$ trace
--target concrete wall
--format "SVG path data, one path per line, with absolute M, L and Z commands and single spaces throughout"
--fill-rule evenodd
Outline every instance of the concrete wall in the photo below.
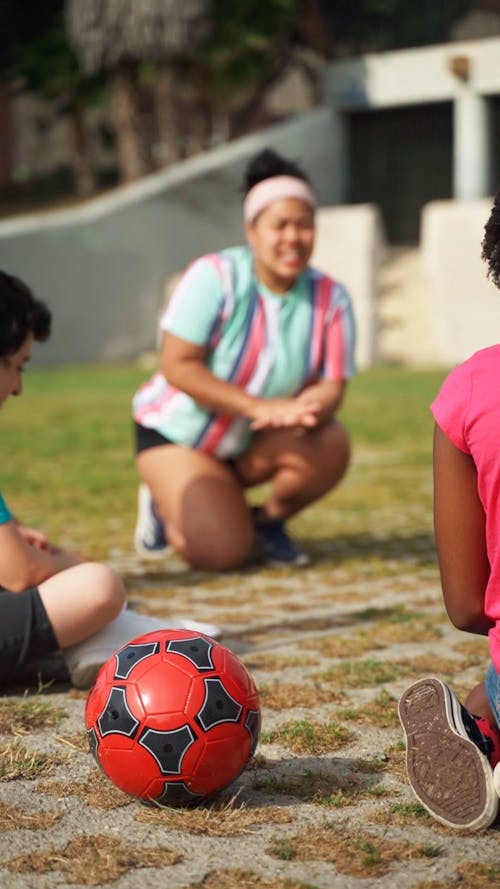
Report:
M 381 218 L 377 208 L 372 205 L 349 206 L 320 208 L 317 215 L 317 232 L 312 264 L 343 283 L 348 289 L 352 297 L 356 321 L 357 335 L 356 361 L 359 368 L 368 367 L 380 359 L 380 341 L 377 314 L 377 300 L 380 271 L 385 251 L 385 242 Z
M 428 289 L 431 314 L 440 363 L 447 365 L 452 365 L 464 360 L 477 350 L 500 341 L 500 293 L 486 276 L 487 267 L 480 257 L 484 226 L 490 214 L 492 199 L 485 200 L 432 202 L 425 207 L 422 218 L 421 256 Z
M 464 89 L 471 89 L 477 94 L 491 95 L 500 93 L 500 37 L 493 37 L 479 40 L 469 40 L 432 46 L 378 53 L 369 53 L 361 57 L 335 62 L 330 65 L 325 76 L 325 97 L 327 102 L 340 111 L 366 108 L 373 109 L 451 100 L 461 96 Z M 469 74 L 466 88 L 463 80 L 452 72 L 452 58 L 467 58 Z
M 46 363 L 68 363 L 130 359 L 155 345 L 157 311 L 163 296 L 164 281 L 201 253 L 241 242 L 243 235 L 241 216 L 241 178 L 249 157 L 268 144 L 290 157 L 299 160 L 309 172 L 321 205 L 329 205 L 338 199 L 340 185 L 332 113 L 322 107 L 289 122 L 222 147 L 92 201 L 72 210 L 13 218 L 0 224 L 0 267 L 23 278 L 54 312 L 53 334 L 48 343 L 34 353 L 34 361 Z

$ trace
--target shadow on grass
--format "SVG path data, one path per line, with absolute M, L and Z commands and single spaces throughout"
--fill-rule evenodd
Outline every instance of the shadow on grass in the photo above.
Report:
M 295 756 L 291 758 L 281 758 L 276 761 L 265 760 L 263 764 L 258 762 L 245 773 L 246 781 L 250 777 L 252 792 L 256 790 L 273 798 L 269 801 L 275 801 L 276 796 L 280 797 L 280 805 L 296 805 L 297 799 L 306 802 L 314 802 L 329 808 L 338 808 L 356 804 L 362 797 L 382 795 L 380 788 L 382 770 L 374 760 L 353 759 L 337 753 L 324 756 Z M 240 798 L 245 798 L 244 791 Z
M 306 568 L 288 567 L 273 568 L 259 563 L 252 563 L 237 571 L 225 572 L 207 572 L 195 570 L 175 558 L 168 562 L 168 567 L 161 563 L 154 566 L 144 564 L 144 571 L 140 575 L 141 584 L 174 584 L 180 587 L 202 583 L 207 586 L 211 582 L 219 584 L 221 578 L 232 579 L 260 574 L 297 576 L 298 572 L 314 570 L 315 567 L 338 565 L 355 560 L 362 562 L 373 560 L 392 562 L 397 561 L 410 562 L 418 566 L 435 565 L 436 557 L 434 537 L 429 531 L 404 534 L 376 534 L 358 533 L 309 538 L 305 537 L 297 538 L 312 560 Z M 124 572 L 124 577 L 131 587 L 137 584 L 137 573 L 128 575 Z
M 301 543 L 312 558 L 313 564 L 332 563 L 340 563 L 344 561 L 377 559 L 382 561 L 409 560 L 419 565 L 425 565 L 434 563 L 436 558 L 434 535 L 429 532 L 419 532 L 399 534 L 395 533 L 379 533 L 375 534 L 363 533 L 345 534 L 332 536 L 316 537 L 309 539 L 302 536 Z

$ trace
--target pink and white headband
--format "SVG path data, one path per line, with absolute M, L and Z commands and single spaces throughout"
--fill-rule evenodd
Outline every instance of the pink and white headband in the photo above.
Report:
M 252 223 L 265 208 L 275 201 L 293 198 L 301 199 L 315 210 L 316 202 L 312 189 L 306 182 L 298 177 L 285 175 L 280 175 L 263 179 L 250 189 L 245 198 L 243 206 L 243 214 L 245 223 Z

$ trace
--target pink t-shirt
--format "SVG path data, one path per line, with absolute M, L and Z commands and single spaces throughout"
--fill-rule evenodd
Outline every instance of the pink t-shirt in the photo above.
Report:
M 435 421 L 456 447 L 473 458 L 477 471 L 479 496 L 486 514 L 486 546 L 491 571 L 485 595 L 485 613 L 496 624 L 489 632 L 490 652 L 495 668 L 500 674 L 500 346 L 496 345 L 475 353 L 472 357 L 454 369 L 445 380 L 431 408 Z

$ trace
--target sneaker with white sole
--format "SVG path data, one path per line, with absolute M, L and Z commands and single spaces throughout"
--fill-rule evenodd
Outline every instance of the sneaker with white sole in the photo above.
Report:
M 134 535 L 134 546 L 137 553 L 142 559 L 151 560 L 166 559 L 174 551 L 168 541 L 164 524 L 158 514 L 150 491 L 147 485 L 140 483 L 138 491 L 138 507 L 137 520 Z
M 474 716 L 463 706 L 451 690 L 439 678 L 427 677 L 412 684 L 403 694 L 399 702 L 399 717 L 406 736 L 407 749 L 406 760 L 409 781 L 415 794 L 424 807 L 440 822 L 451 828 L 475 830 L 489 826 L 495 820 L 498 810 L 499 800 L 495 790 L 491 757 L 495 757 L 494 740 L 487 728 L 492 729 L 489 723 Z
M 173 629 L 184 629 L 202 633 L 214 639 L 221 638 L 221 629 L 213 624 L 193 621 L 188 618 L 161 618 L 140 614 L 125 608 L 116 618 L 88 639 L 62 650 L 73 686 L 80 689 L 87 689 L 91 687 L 100 668 L 114 652 L 138 636 L 158 630 Z

